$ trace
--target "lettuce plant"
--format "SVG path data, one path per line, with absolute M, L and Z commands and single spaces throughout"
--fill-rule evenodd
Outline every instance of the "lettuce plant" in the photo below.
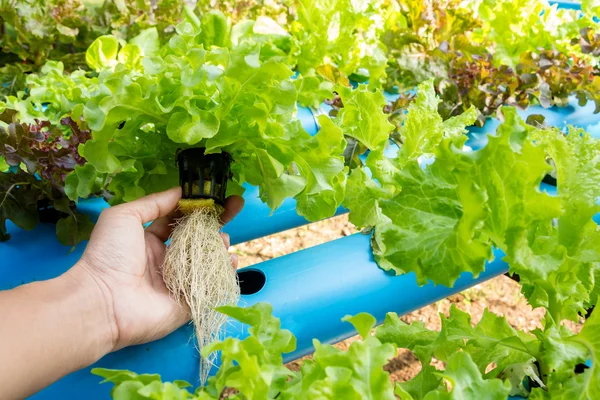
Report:
M 19 97 L 9 96 L 7 106 L 15 120 L 29 125 L 44 121 L 56 126 L 67 117 L 92 131 L 91 137 L 78 145 L 78 155 L 87 162 L 73 166 L 73 172 L 64 178 L 64 191 L 73 202 L 105 189 L 111 193 L 109 200 L 112 204 L 133 199 L 177 184 L 177 172 L 174 160 L 176 149 L 202 145 L 209 153 L 225 151 L 233 156 L 231 190 L 240 192 L 242 183 L 247 182 L 260 187 L 260 197 L 274 209 L 287 197 L 296 197 L 299 213 L 312 220 L 331 216 L 343 198 L 346 175 L 342 155 L 345 145 L 342 129 L 325 116 L 318 119 L 322 129 L 314 138 L 306 133 L 295 116 L 298 93 L 291 68 L 276 57 L 261 61 L 261 51 L 267 45 L 257 42 L 245 41 L 236 46 L 228 45 L 226 37 L 232 29 L 221 13 L 214 13 L 200 20 L 191 17 L 177 26 L 177 33 L 165 46 L 160 46 L 159 36 L 155 28 L 144 31 L 123 47 L 114 36 L 101 36 L 86 51 L 87 64 L 97 72 L 91 76 L 82 71 L 66 73 L 61 62 L 49 62 L 42 70 L 42 74 L 28 76 L 30 92 Z

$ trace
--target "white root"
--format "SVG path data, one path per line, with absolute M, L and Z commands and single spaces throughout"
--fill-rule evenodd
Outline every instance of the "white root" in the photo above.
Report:
M 238 303 L 240 291 L 235 270 L 232 266 L 230 257 L 219 233 L 220 226 L 219 216 L 222 209 L 205 207 L 194 210 L 177 221 L 171 235 L 171 244 L 167 247 L 163 268 L 163 275 L 166 285 L 177 301 L 184 301 L 190 306 L 192 321 L 195 327 L 199 348 L 223 338 L 227 316 L 218 312 L 213 308 L 225 305 Z M 216 357 L 214 353 L 207 358 L 200 356 L 200 382 L 205 384 Z

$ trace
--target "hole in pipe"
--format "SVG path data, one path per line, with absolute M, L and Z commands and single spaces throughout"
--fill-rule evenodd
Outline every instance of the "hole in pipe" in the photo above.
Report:
M 543 182 L 549 185 L 557 187 L 557 179 L 548 174 L 546 175 L 545 175 L 542 181 Z
M 262 271 L 255 269 L 245 269 L 238 271 L 238 276 L 240 288 L 240 293 L 243 295 L 249 295 L 254 294 L 260 291 L 264 286 L 266 282 L 266 277 Z

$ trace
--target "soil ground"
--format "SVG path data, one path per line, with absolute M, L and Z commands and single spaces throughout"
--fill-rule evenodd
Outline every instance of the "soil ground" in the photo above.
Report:
M 499 315 L 503 315 L 512 326 L 520 330 L 530 331 L 541 326 L 544 310 L 531 308 L 524 297 L 520 294 L 520 285 L 506 276 L 500 276 L 402 317 L 405 322 L 421 321 L 430 329 L 439 330 L 441 326 L 439 313 L 448 314 L 452 304 L 471 315 L 472 322 L 477 324 L 486 308 Z M 354 226 L 348 222 L 347 216 L 343 215 L 234 246 L 231 251 L 238 254 L 240 267 L 244 267 L 346 236 L 357 232 Z M 399 350 L 398 355 L 390 361 L 386 369 L 390 372 L 390 378 L 394 381 L 405 381 L 417 374 L 422 366 L 409 350 Z M 349 345 L 356 337 L 335 344 L 339 349 L 347 349 Z M 298 369 L 304 359 L 299 359 L 287 365 L 293 369 Z M 570 328 L 576 331 L 580 329 L 580 324 L 570 324 Z

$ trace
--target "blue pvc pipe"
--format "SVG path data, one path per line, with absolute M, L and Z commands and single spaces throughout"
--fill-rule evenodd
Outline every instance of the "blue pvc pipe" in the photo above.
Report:
M 486 266 L 486 271 L 474 280 L 471 274 L 463 274 L 453 288 L 430 284 L 419 287 L 413 273 L 397 276 L 379 269 L 374 261 L 370 246 L 370 235 L 355 234 L 344 238 L 262 263 L 257 267 L 248 267 L 263 271 L 267 280 L 265 287 L 258 293 L 244 298 L 248 305 L 267 300 L 273 305 L 274 314 L 281 317 L 282 327 L 292 330 L 297 339 L 297 349 L 283 358 L 287 362 L 313 352 L 312 339 L 316 338 L 325 343 L 335 343 L 357 334 L 352 325 L 340 321 L 346 315 L 367 312 L 375 316 L 381 324 L 387 312 L 393 311 L 403 315 L 506 272 L 509 268 L 502 260 L 504 253 L 495 250 L 495 260 Z M 237 324 L 231 334 L 243 338 L 247 333 L 242 324 Z
M 550 126 L 561 128 L 571 125 L 585 129 L 591 136 L 600 139 L 600 113 L 594 115 L 595 106 L 594 102 L 590 101 L 583 107 L 579 106 L 577 100 L 574 96 L 569 98 L 569 102 L 567 106 L 546 108 L 538 105 L 532 106 L 524 110 L 517 109 L 519 115 L 524 119 L 533 114 L 542 114 L 545 118 L 545 123 Z M 483 127 L 469 127 L 469 139 L 466 144 L 475 150 L 484 146 L 487 142 L 487 135 L 494 135 L 500 123 L 499 119 L 489 118 Z
M 551 5 L 558 5 L 558 8 L 569 9 L 577 10 L 581 10 L 581 3 L 579 2 L 564 0 L 553 0 L 548 2 Z

